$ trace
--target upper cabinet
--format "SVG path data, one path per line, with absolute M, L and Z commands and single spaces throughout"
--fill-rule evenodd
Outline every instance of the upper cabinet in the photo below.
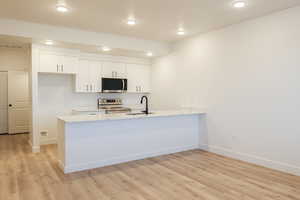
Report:
M 79 61 L 78 56 L 70 56 L 62 55 L 50 52 L 41 52 L 40 55 L 39 72 L 50 73 L 57 73 L 72 74 L 76 74 L 78 69 L 78 65 Z
M 146 61 L 133 58 L 128 58 L 112 57 L 108 61 L 106 57 L 89 54 L 81 54 L 78 52 L 65 49 L 55 50 L 50 49 L 48 50 L 43 50 L 39 51 L 39 65 L 38 72 L 44 73 L 67 74 L 75 74 L 75 92 L 94 93 L 102 91 L 101 83 L 102 77 L 107 78 L 126 78 L 128 85 L 127 92 L 132 93 L 150 93 L 150 77 L 151 73 L 150 68 Z M 133 63 L 141 63 L 139 64 L 131 64 Z
M 79 63 L 78 73 L 76 77 L 76 92 L 80 92 L 91 93 L 101 92 L 101 62 L 97 61 L 89 60 L 84 60 L 84 59 L 79 61 L 80 65 Z
M 76 74 L 78 72 L 79 60 L 78 56 L 63 56 L 62 67 L 62 73 Z
M 127 76 L 126 69 L 126 65 L 125 63 L 111 62 L 103 62 L 102 65 L 102 77 L 109 78 L 126 78 Z
M 128 88 L 128 92 L 139 93 L 149 93 L 150 91 L 150 66 L 146 65 L 134 64 L 128 64 L 127 67 Z

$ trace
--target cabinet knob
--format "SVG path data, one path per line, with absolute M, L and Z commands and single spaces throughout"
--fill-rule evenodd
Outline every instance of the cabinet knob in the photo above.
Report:
M 9 107 L 12 107 L 12 104 L 9 104 Z

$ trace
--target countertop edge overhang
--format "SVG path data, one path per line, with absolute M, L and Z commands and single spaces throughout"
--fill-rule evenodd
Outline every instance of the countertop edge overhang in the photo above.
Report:
M 168 117 L 172 116 L 189 115 L 195 115 L 206 114 L 206 112 L 199 110 L 193 110 L 190 109 L 186 110 L 177 110 L 151 111 L 152 114 L 134 115 L 129 115 L 124 113 L 120 114 L 101 114 L 101 113 L 93 115 L 86 114 L 82 115 L 75 115 L 59 116 L 57 117 L 58 119 L 64 121 L 65 123 L 69 123 L 90 122 L 104 121 L 117 120 L 138 119 L 152 118 L 159 117 Z

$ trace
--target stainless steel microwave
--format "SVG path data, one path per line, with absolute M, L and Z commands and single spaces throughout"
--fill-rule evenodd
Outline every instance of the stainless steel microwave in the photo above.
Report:
M 119 93 L 126 92 L 127 90 L 127 79 L 111 78 L 102 78 L 102 92 L 105 93 Z

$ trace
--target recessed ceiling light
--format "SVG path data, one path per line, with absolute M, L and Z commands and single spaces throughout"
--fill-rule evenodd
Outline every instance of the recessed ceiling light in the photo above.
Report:
M 238 1 L 234 1 L 232 4 L 233 7 L 236 8 L 243 8 L 247 6 L 245 5 L 247 5 L 245 1 L 239 0 Z
M 53 41 L 51 40 L 46 40 L 45 43 L 47 45 L 53 45 Z
M 185 35 L 185 31 L 181 28 L 177 31 L 177 35 Z
M 67 12 L 68 10 L 67 5 L 66 7 L 66 2 L 63 0 L 58 0 L 56 6 L 56 10 L 59 12 Z
M 153 55 L 153 53 L 151 52 L 147 52 L 147 54 L 145 54 L 149 57 L 152 57 Z
M 134 19 L 128 19 L 127 22 L 128 25 L 132 26 L 136 25 L 136 20 Z
M 109 52 L 107 51 L 111 51 L 111 48 L 104 46 L 103 48 L 102 46 L 102 51 Z

